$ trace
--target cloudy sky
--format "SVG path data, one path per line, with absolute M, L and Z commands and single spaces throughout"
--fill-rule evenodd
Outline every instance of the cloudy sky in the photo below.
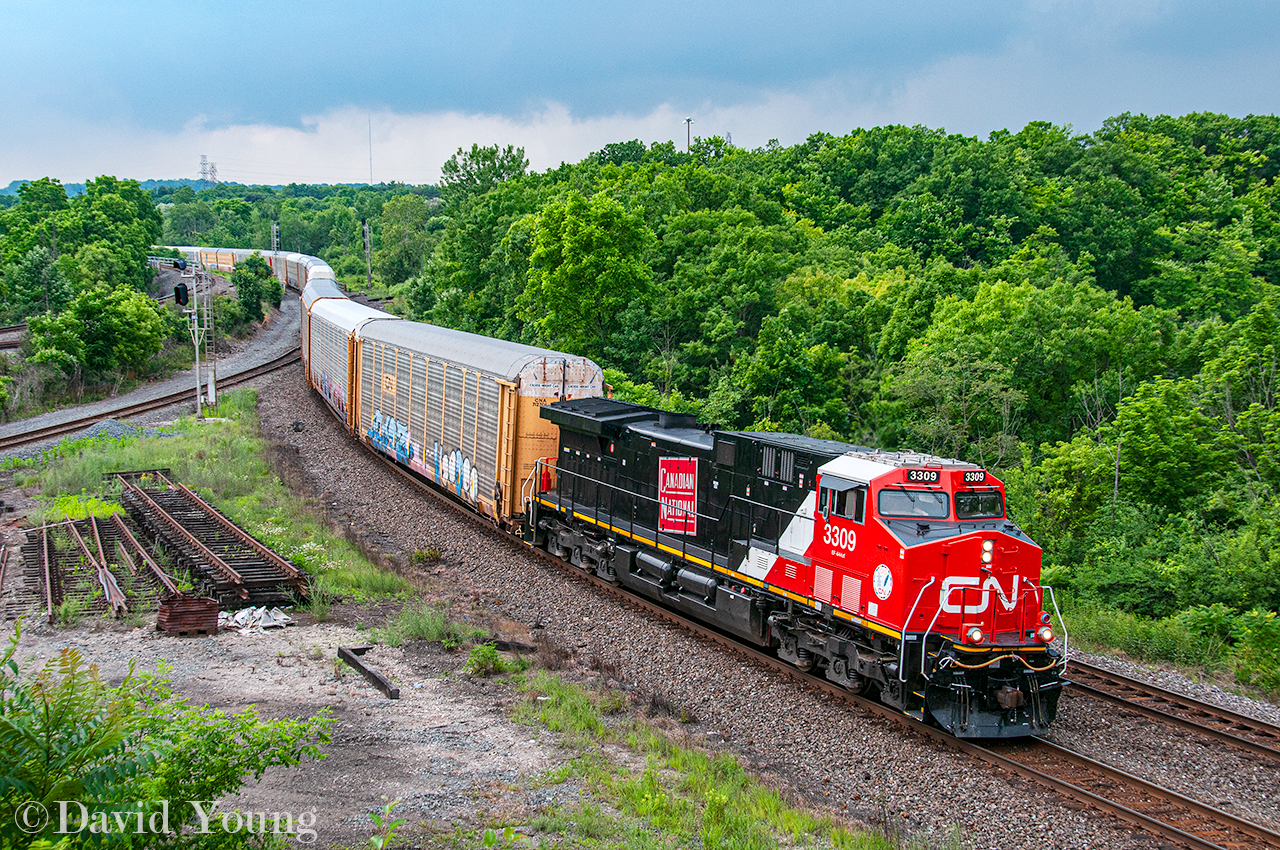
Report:
M 0 100 L 0 183 L 49 175 L 74 183 L 104 173 L 141 179 L 197 176 L 201 153 L 217 164 L 221 179 L 248 183 L 359 182 L 376 181 L 435 182 L 442 162 L 459 146 L 496 143 L 522 145 L 536 170 L 578 159 L 614 140 L 684 140 L 686 116 L 695 135 L 731 135 L 735 145 L 750 147 L 889 123 L 921 124 L 976 136 L 1042 119 L 1089 132 L 1117 113 L 1280 113 L 1280 5 L 1272 0 L 1059 2 L 1055 0 L 917 0 L 913 3 L 729 0 L 629 3 L 575 1 L 438 3 L 331 0 L 185 3 L 0 0 Z

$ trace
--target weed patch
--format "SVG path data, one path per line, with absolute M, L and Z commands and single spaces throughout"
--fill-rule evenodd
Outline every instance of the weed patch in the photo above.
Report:
M 796 846 L 870 850 L 896 850 L 916 846 L 900 836 L 854 830 L 833 818 L 800 808 L 747 772 L 737 758 L 728 754 L 710 754 L 678 743 L 650 724 L 630 718 L 608 724 L 604 718 L 619 698 L 612 692 L 589 691 L 542 670 L 522 685 L 527 698 L 515 708 L 515 719 L 562 733 L 583 750 L 581 754 L 547 781 L 562 782 L 571 772 L 583 778 L 592 795 L 577 805 L 545 809 L 530 825 L 554 843 L 636 847 L 729 847 L 750 850 Z M 606 741 L 621 743 L 645 757 L 647 765 L 638 773 L 622 769 L 608 760 L 599 744 Z
M 447 606 L 439 603 L 424 601 L 407 603 L 394 622 L 384 629 L 378 630 L 378 640 L 390 646 L 399 646 L 407 642 L 418 640 L 441 643 L 446 649 L 453 649 L 465 643 L 483 639 L 489 636 L 485 630 L 449 620 Z

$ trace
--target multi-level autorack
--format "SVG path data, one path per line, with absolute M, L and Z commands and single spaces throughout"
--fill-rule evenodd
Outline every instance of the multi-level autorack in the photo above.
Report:
M 719 430 L 683 416 L 608 398 L 601 370 L 590 359 L 400 319 L 346 299 L 324 262 L 299 255 L 267 254 L 279 277 L 302 292 L 302 349 L 306 379 L 352 435 L 514 535 L 600 577 L 776 653 L 782 659 L 963 737 L 1017 737 L 1043 732 L 1055 718 L 1066 654 L 1055 647 L 1052 590 L 1040 584 L 1041 550 L 1007 515 L 1003 483 L 979 466 L 929 455 L 883 451 L 799 435 Z M 204 263 L 225 266 L 250 252 L 189 248 Z

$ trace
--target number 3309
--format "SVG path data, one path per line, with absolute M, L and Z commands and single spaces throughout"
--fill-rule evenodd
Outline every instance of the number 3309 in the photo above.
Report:
M 856 533 L 852 530 L 828 525 L 825 528 L 824 541 L 829 546 L 850 551 L 854 550 L 856 539 Z

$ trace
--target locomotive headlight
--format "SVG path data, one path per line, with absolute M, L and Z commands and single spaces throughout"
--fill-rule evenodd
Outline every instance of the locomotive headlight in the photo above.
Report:
M 985 553 L 991 553 L 994 549 L 994 545 L 995 541 L 992 539 L 984 539 L 983 541 L 982 548 Z
M 1036 632 L 1036 636 L 1039 641 L 1046 644 L 1052 643 L 1055 637 L 1054 633 L 1051 627 L 1047 625 L 1040 627 Z
M 981 644 L 984 640 L 984 634 L 980 628 L 975 626 L 970 628 L 966 633 L 966 639 L 973 644 Z
M 983 551 L 981 557 L 981 561 L 985 564 L 990 564 L 993 559 L 993 553 L 990 551 Z

